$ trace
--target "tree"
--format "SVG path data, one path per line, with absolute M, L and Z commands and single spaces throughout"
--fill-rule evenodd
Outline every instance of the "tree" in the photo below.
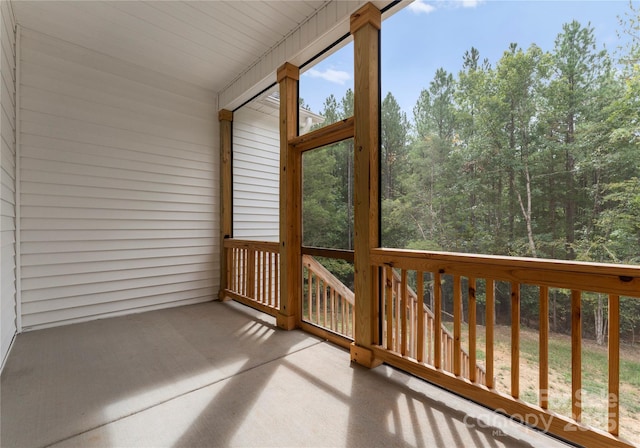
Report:
M 551 106 L 551 116 L 550 121 L 555 128 L 551 135 L 564 157 L 564 204 L 566 255 L 569 259 L 575 258 L 575 240 L 578 208 L 581 198 L 576 188 L 577 182 L 577 162 L 579 158 L 576 148 L 576 139 L 578 135 L 578 127 L 583 121 L 587 121 L 591 111 L 589 107 L 593 93 L 594 80 L 599 76 L 602 60 L 605 55 L 605 51 L 597 51 L 593 27 L 583 27 L 577 20 L 563 25 L 563 32 L 557 36 L 553 55 L 553 65 L 556 75 L 549 85 L 547 100 Z
M 381 106 L 381 152 L 382 174 L 382 199 L 395 199 L 401 192 L 399 178 L 405 172 L 405 168 L 407 157 L 407 150 L 406 146 L 407 142 L 409 127 L 408 121 L 406 115 L 401 109 L 394 96 L 389 92 L 385 97 Z
M 496 67 L 497 94 L 502 100 L 500 117 L 504 120 L 499 125 L 505 134 L 504 139 L 509 150 L 507 167 L 509 172 L 510 190 L 514 192 L 525 224 L 529 256 L 538 257 L 534 236 L 532 205 L 533 198 L 532 169 L 540 155 L 539 149 L 536 145 L 540 131 L 540 126 L 536 118 L 538 114 L 539 91 L 547 74 L 547 66 L 546 58 L 541 49 L 534 44 L 525 52 L 512 43 L 509 51 L 506 51 Z M 512 231 L 512 239 L 516 236 Z
M 414 109 L 414 115 L 418 137 L 422 138 L 430 134 L 434 134 L 443 140 L 452 140 L 454 135 L 455 117 L 454 97 L 455 85 L 453 75 L 442 68 L 438 68 L 433 79 L 430 83 L 429 89 L 422 91 Z
M 487 200 L 486 196 L 489 184 L 483 181 L 482 173 L 487 171 L 487 152 L 489 145 L 485 133 L 482 128 L 482 99 L 487 94 L 488 74 L 491 66 L 486 58 L 481 65 L 479 51 L 473 47 L 463 55 L 463 66 L 458 76 L 457 88 L 455 94 L 457 109 L 456 123 L 459 138 L 462 143 L 461 147 L 464 178 L 469 201 L 469 225 L 473 233 L 481 232 L 485 226 L 488 216 L 486 204 Z M 480 251 L 487 248 L 476 245 L 477 250 Z

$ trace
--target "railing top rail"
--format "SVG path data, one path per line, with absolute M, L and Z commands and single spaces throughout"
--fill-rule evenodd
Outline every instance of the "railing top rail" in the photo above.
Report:
M 311 271 L 318 275 L 332 287 L 335 290 L 341 295 L 353 306 L 355 302 L 354 296 L 355 298 L 354 292 L 349 289 L 327 269 L 320 263 L 311 256 L 307 255 L 303 255 L 303 264 L 311 269 Z
M 278 242 L 254 241 L 249 240 L 233 239 L 224 239 L 224 248 L 239 248 L 260 250 L 270 252 L 278 252 L 280 246 Z
M 354 250 L 332 249 L 318 247 L 302 246 L 301 249 L 302 254 L 306 255 L 310 255 L 316 257 L 320 257 L 333 258 L 345 260 L 350 262 L 354 262 Z
M 484 278 L 567 289 L 572 289 L 635 297 L 640 297 L 640 266 L 623 265 L 516 257 L 468 254 L 380 248 L 371 249 L 371 264 L 429 272 L 439 272 L 443 274 L 459 275 L 467 277 Z

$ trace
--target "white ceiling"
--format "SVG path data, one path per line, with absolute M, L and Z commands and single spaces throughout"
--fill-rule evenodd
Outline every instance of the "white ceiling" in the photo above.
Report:
M 12 3 L 17 22 L 22 26 L 164 74 L 216 92 L 220 92 L 308 18 L 329 2 L 325 0 L 251 1 L 242 0 L 230 1 L 36 1 L 14 0 Z

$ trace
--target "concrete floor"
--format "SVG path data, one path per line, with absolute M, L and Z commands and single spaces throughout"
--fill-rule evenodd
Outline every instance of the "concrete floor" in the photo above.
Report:
M 1 377 L 0 446 L 7 447 L 77 446 L 166 447 L 262 446 L 275 447 L 393 447 L 564 447 L 568 446 L 387 366 L 370 370 L 350 364 L 348 352 L 300 331 L 278 331 L 272 318 L 232 302 L 202 304 L 66 326 L 19 335 Z

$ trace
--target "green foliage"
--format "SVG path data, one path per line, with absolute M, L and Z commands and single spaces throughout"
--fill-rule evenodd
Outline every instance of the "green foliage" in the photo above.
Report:
M 632 8 L 620 31 L 633 37 L 631 45 L 622 51 L 616 68 L 609 53 L 597 45 L 592 27 L 575 21 L 565 24 L 557 37 L 553 51 L 545 52 L 534 44 L 525 49 L 513 43 L 493 66 L 473 47 L 463 55 L 461 71 L 456 75 L 439 68 L 420 93 L 410 121 L 390 92 L 381 103 L 381 178 L 382 245 L 390 247 L 640 264 L 640 29 L 638 12 Z M 349 141 L 304 155 L 304 244 L 352 249 L 353 221 L 353 141 Z M 331 96 L 324 102 L 325 125 L 353 115 L 353 93 L 350 89 L 341 100 Z M 552 327 L 556 332 L 569 330 L 568 293 L 554 290 Z M 640 319 L 640 301 L 624 301 L 623 334 L 634 339 Z M 601 326 L 606 323 L 606 312 L 597 296 L 585 295 L 585 315 Z M 521 295 L 523 320 L 537 321 L 537 291 L 525 290 Z M 506 305 L 497 309 L 498 320 L 508 321 L 508 290 L 496 297 Z M 596 335 L 591 326 L 585 334 Z

